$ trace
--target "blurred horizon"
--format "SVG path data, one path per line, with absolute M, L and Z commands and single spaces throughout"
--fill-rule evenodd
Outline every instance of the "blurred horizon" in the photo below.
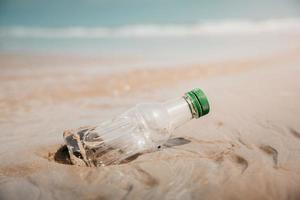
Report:
M 260 55 L 296 46 L 295 40 L 300 32 L 300 0 L 271 0 L 239 1 L 235 0 L 223 1 L 218 0 L 208 1 L 191 0 L 187 1 L 169 0 L 150 1 L 126 0 L 122 1 L 110 0 L 25 0 L 0 0 L 0 53 L 68 54 L 105 56 L 110 57 L 136 57 L 146 59 L 143 63 L 156 62 L 164 63 L 195 62 L 241 56 L 247 56 Z
M 68 27 L 73 26 L 96 27 L 114 27 L 132 25 L 155 24 L 159 25 L 168 24 L 190 24 L 201 23 L 209 21 L 232 20 L 242 19 L 245 20 L 265 20 L 277 18 L 300 18 L 300 2 L 297 0 L 283 0 L 239 1 L 235 0 L 223 1 L 218 0 L 210 1 L 203 1 L 191 0 L 187 1 L 171 0 L 163 0 L 155 1 L 145 0 L 141 1 L 137 0 L 112 1 L 104 0 L 59 0 L 28 0 L 24 1 L 20 0 L 0 0 L 0 27 L 20 26 L 29 27 Z

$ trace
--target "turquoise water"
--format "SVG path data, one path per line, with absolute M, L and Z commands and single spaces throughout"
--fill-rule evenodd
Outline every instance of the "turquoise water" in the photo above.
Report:
M 213 61 L 230 60 L 245 58 L 249 58 L 257 56 L 268 56 L 274 53 L 288 51 L 299 46 L 299 34 L 294 35 L 276 34 L 243 35 L 208 36 L 194 37 L 155 38 L 99 38 L 89 39 L 83 38 L 79 39 L 39 38 L 12 38 L 3 42 L 3 48 L 0 52 L 9 52 L 43 54 L 57 54 L 88 55 L 112 58 L 127 58 L 141 61 L 138 67 L 148 66 L 146 67 L 160 66 L 163 64 L 167 66 L 182 64 L 204 63 Z
M 256 0 L 252 1 L 230 0 L 225 1 L 221 0 L 156 0 L 122 0 L 120 1 L 114 0 L 27 0 L 0 0 L 0 26 L 26 26 L 49 27 L 84 26 L 92 27 L 97 26 L 117 26 L 135 24 L 187 24 L 210 20 L 239 19 L 259 19 L 282 18 L 292 18 L 300 16 L 300 3 L 296 0 Z
M 229 1 L 201 1 L 197 0 L 191 1 L 167 0 L 160 1 L 138 0 L 109 1 L 105 0 L 42 0 L 1 0 L 0 5 L 0 52 L 68 54 L 110 56 L 121 56 L 136 57 L 149 60 L 168 63 L 175 60 L 179 60 L 183 62 L 194 62 L 233 57 L 238 54 L 242 56 L 260 54 L 265 52 L 270 53 L 275 49 L 289 48 L 294 44 L 289 42 L 289 38 L 300 33 L 300 2 L 295 0 Z

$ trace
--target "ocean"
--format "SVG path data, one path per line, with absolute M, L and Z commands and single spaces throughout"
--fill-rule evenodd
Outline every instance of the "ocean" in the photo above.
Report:
M 125 57 L 142 59 L 146 65 L 158 63 L 163 64 L 203 62 L 220 59 L 228 59 L 236 57 L 251 56 L 274 53 L 274 50 L 282 50 L 285 48 L 292 48 L 294 44 L 289 42 L 293 37 L 297 37 L 300 32 L 300 18 L 288 18 L 286 19 L 256 20 L 239 20 L 208 22 L 187 25 L 183 24 L 179 25 L 136 25 L 116 27 L 67 27 L 57 28 L 16 26 L 12 27 L 4 27 L 0 28 L 0 39 L 1 41 L 0 52 L 9 53 L 57 54 L 87 55 L 107 57 Z
M 281 0 L 269 1 L 271 0 L 245 2 L 241 1 L 179 1 L 175 0 L 153 1 L 146 0 L 142 1 L 133 0 L 119 1 L 94 0 L 84 1 L 79 0 L 46 1 L 30 0 L 26 1 L 15 0 L 11 1 L 4 0 L 0 2 L 0 53 L 37 54 L 69 54 L 81 56 L 95 56 L 119 58 L 123 57 L 143 60 L 138 66 L 152 65 L 157 63 L 166 65 L 191 63 L 234 58 L 238 56 L 243 57 L 255 56 L 259 54 L 272 54 L 276 49 L 293 48 L 293 44 L 289 41 L 297 36 L 300 31 L 300 2 L 292 0 L 285 1 Z

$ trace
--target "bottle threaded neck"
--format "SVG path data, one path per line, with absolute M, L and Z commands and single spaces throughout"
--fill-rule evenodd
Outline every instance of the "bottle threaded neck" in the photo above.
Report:
M 198 118 L 205 115 L 209 113 L 210 108 L 208 100 L 206 96 L 202 90 L 198 88 L 196 88 L 186 93 L 184 97 L 187 102 L 188 103 L 192 114 L 194 118 Z

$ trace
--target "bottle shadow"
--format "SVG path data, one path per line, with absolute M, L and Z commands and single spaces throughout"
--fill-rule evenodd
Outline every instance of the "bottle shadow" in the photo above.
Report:
M 187 144 L 191 142 L 191 141 L 182 137 L 178 137 L 176 138 L 172 138 L 168 140 L 167 141 L 166 143 L 161 146 L 163 147 L 159 146 L 158 145 L 157 149 L 161 149 L 162 147 L 165 148 L 171 148 L 175 146 L 179 146 Z M 131 162 L 135 160 L 140 156 L 144 154 L 145 153 L 140 153 L 136 154 L 126 159 L 119 164 L 123 164 Z
M 168 147 L 166 148 L 171 148 L 171 147 L 184 145 L 190 143 L 191 141 L 182 137 L 178 137 L 176 138 L 172 138 L 168 140 L 167 141 L 163 146 Z
M 53 157 L 55 162 L 62 164 L 71 165 L 73 165 L 70 158 L 69 152 L 67 146 L 68 145 L 62 145 L 55 153 Z

